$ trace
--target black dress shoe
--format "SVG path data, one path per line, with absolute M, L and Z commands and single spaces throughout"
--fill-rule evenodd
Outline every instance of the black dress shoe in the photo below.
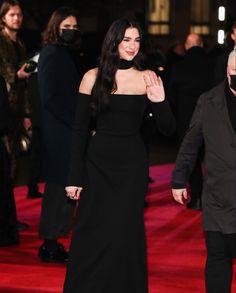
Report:
M 44 243 L 39 249 L 38 255 L 40 259 L 42 262 L 57 263 L 66 263 L 68 259 L 68 252 L 67 252 L 62 244 L 58 243 L 56 248 L 52 250 L 48 250 Z
M 18 231 L 20 231 L 29 229 L 29 225 L 25 223 L 21 222 L 18 220 L 17 221 L 17 225 Z
M 33 192 L 29 191 L 27 195 L 27 197 L 31 199 L 42 198 L 43 194 L 38 191 Z
M 149 206 L 149 204 L 146 200 L 144 203 L 144 208 L 148 208 Z
M 200 199 L 196 199 L 194 200 L 190 200 L 190 202 L 188 202 L 186 206 L 188 206 L 186 207 L 194 210 L 201 210 L 201 201 Z
M 153 178 L 149 176 L 148 179 L 148 183 L 153 183 L 154 181 L 154 179 Z

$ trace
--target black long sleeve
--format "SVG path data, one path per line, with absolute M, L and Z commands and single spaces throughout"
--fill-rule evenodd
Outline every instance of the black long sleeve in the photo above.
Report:
M 176 128 L 176 124 L 175 119 L 170 108 L 168 101 L 166 99 L 162 102 L 155 102 L 157 103 L 151 102 L 151 107 L 156 121 L 157 127 L 161 133 L 162 133 L 167 136 L 169 136 L 173 135 Z
M 67 182 L 67 186 L 78 186 L 83 187 L 84 162 L 85 162 L 86 149 L 88 141 L 89 133 L 89 128 L 91 116 L 90 103 L 90 95 L 79 93 L 77 105 L 76 110 L 75 119 L 71 143 L 71 155 L 69 173 Z
M 179 151 L 177 157 L 175 168 L 172 175 L 172 184 L 171 182 L 172 187 L 177 189 L 185 187 L 193 168 L 195 164 L 199 149 L 202 144 L 203 139 L 202 128 L 202 116 L 203 112 L 204 96 L 201 96 L 198 102 L 196 107 L 191 121 L 190 126 L 184 138 Z

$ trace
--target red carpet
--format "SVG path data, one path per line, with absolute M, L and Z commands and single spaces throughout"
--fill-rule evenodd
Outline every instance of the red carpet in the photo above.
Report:
M 169 186 L 170 175 L 172 170 L 173 165 L 166 165 L 151 168 L 151 177 L 156 181 L 150 185 L 150 191 L 147 197 L 150 206 L 145 210 L 145 220 L 147 231 L 149 286 L 149 293 L 188 293 L 193 292 L 204 293 L 204 273 L 205 251 L 204 235 L 201 228 L 201 213 L 196 211 L 189 210 L 175 203 L 172 198 Z M 17 246 L 4 248 L 0 248 L 0 292 L 5 293 L 47 293 L 52 292 L 57 293 L 62 292 L 63 283 L 65 271 L 65 266 L 52 264 L 44 264 L 39 261 L 37 257 L 37 251 L 40 244 L 37 232 L 39 217 L 41 200 L 37 199 L 31 200 L 26 198 L 26 188 L 22 187 L 18 187 L 15 191 L 15 195 L 18 214 L 18 218 L 22 221 L 27 222 L 30 226 L 29 230 L 21 232 L 21 244 Z M 70 238 L 66 238 L 61 241 L 68 247 Z M 236 292 L 236 287 L 233 283 L 232 293 Z

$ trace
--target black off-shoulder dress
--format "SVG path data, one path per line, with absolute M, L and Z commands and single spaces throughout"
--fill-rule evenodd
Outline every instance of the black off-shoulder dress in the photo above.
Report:
M 87 132 L 90 118 L 90 95 L 80 94 L 77 109 L 74 133 L 72 145 L 72 159 L 68 185 L 82 186 L 83 188 L 77 211 L 73 232 L 69 259 L 63 293 L 147 293 L 146 251 L 144 221 L 144 197 L 147 190 L 148 180 L 148 162 L 145 147 L 139 132 L 144 112 L 149 102 L 147 95 L 111 95 L 108 111 L 98 114 L 96 131 L 91 135 Z M 158 128 L 165 134 L 171 135 L 175 128 L 175 122 L 167 101 L 157 103 L 151 103 L 152 109 L 156 119 Z

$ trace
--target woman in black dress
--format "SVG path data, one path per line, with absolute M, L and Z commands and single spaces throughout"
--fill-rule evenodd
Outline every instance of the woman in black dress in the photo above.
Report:
M 172 134 L 175 128 L 175 123 L 164 94 L 162 80 L 151 71 L 141 69 L 140 64 L 141 55 L 140 46 L 142 39 L 141 30 L 137 23 L 124 19 L 119 19 L 112 24 L 104 40 L 98 68 L 92 69 L 85 74 L 80 85 L 71 154 L 71 163 L 70 172 L 66 189 L 68 197 L 76 200 L 80 198 L 75 221 L 64 289 L 64 293 L 147 293 L 146 250 L 143 212 L 144 204 L 144 196 L 147 190 L 148 180 L 148 163 L 146 151 L 139 130 L 146 107 L 150 102 L 157 121 L 157 125 L 162 132 L 168 135 Z M 96 129 L 90 136 L 88 129 L 92 114 L 96 115 Z
M 11 176 L 10 159 L 9 154 L 6 147 L 5 138 L 8 133 L 14 128 L 16 122 L 16 118 L 11 111 L 8 99 L 8 94 L 4 78 L 0 75 L 0 247 L 3 246 L 13 245 L 19 243 L 19 236 L 16 218 L 16 210 L 14 197 L 13 190 L 13 185 Z

